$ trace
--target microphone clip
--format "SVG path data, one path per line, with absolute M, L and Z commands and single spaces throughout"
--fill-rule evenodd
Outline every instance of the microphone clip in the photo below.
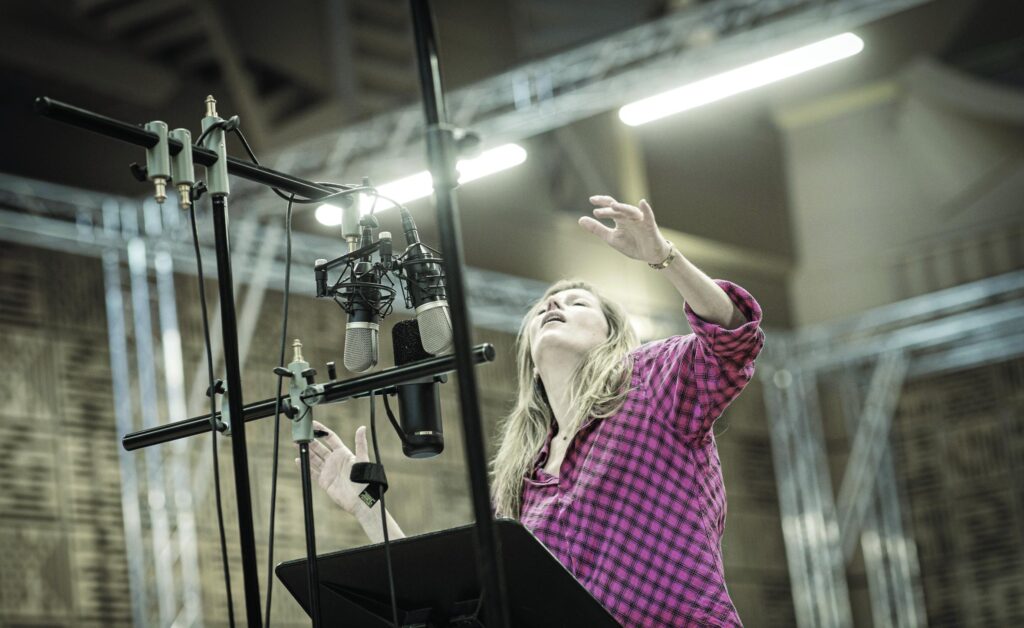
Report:
M 391 313 L 397 292 L 389 275 L 397 266 L 397 260 L 391 253 L 391 243 L 389 239 L 378 240 L 333 260 L 317 260 L 314 269 L 317 288 L 315 293 L 318 298 L 333 298 L 347 315 L 351 315 L 354 307 L 358 304 L 361 308 L 371 311 L 382 318 Z M 327 273 L 340 268 L 341 273 L 337 280 L 331 283 Z M 380 252 L 378 261 L 372 261 L 371 256 Z

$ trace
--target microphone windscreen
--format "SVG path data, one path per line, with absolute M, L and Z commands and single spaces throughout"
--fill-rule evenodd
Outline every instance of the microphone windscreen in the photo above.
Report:
M 434 355 L 444 354 L 451 350 L 453 343 L 452 323 L 446 301 L 439 301 L 429 304 L 430 308 L 423 308 L 418 311 L 416 316 L 419 326 L 423 349 L 428 353 Z
M 366 325 L 354 326 L 346 326 L 344 357 L 344 364 L 346 369 L 353 372 L 364 372 L 376 366 L 378 359 L 378 337 L 379 331 L 376 325 L 372 327 Z
M 415 318 L 396 322 L 392 330 L 395 364 L 397 366 L 426 359 L 432 357 L 423 349 L 418 322 Z

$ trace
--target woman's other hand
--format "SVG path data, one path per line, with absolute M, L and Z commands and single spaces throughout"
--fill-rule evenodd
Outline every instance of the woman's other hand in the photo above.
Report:
M 638 207 L 622 203 L 610 196 L 596 195 L 588 199 L 595 207 L 593 213 L 596 218 L 614 220 L 615 228 L 609 228 L 594 218 L 583 216 L 578 221 L 583 228 L 601 239 L 614 249 L 627 256 L 651 264 L 661 263 L 671 253 L 671 247 L 662 235 L 656 223 L 652 209 L 646 200 L 641 200 Z
M 351 467 L 358 462 L 369 462 L 365 425 L 357 428 L 354 436 L 355 454 L 350 450 L 336 433 L 314 420 L 313 429 L 327 431 L 327 436 L 311 442 L 309 446 L 311 477 L 342 509 L 353 515 L 357 515 L 361 509 L 365 510 L 367 505 L 358 497 L 367 485 L 350 481 Z M 296 457 L 295 461 L 298 466 L 301 462 Z

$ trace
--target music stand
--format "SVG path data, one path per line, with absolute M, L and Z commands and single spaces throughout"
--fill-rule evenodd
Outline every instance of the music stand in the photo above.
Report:
M 487 626 L 486 605 L 481 604 L 474 552 L 473 524 L 393 541 L 391 547 L 400 625 L 436 628 L 447 626 Z M 514 519 L 498 519 L 495 523 L 502 551 L 512 625 L 530 627 L 588 628 L 619 627 L 618 623 L 530 532 Z M 393 626 L 383 544 L 320 555 L 317 560 L 321 585 L 320 610 L 325 625 L 356 626 L 363 628 L 389 628 Z M 309 599 L 306 559 L 298 559 L 278 564 L 274 572 L 308 615 Z

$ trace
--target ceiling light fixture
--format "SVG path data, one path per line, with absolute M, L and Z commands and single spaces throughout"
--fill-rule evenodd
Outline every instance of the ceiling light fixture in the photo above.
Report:
M 509 143 L 483 152 L 475 158 L 459 160 L 456 165 L 459 175 L 458 184 L 464 184 L 516 166 L 526 161 L 527 151 L 519 145 Z M 375 186 L 381 197 L 377 202 L 375 213 L 392 206 L 388 199 L 404 204 L 426 197 L 433 193 L 432 177 L 429 171 L 424 171 L 393 181 Z M 319 222 L 327 226 L 335 226 L 341 223 L 342 208 L 328 204 L 323 204 L 316 209 L 316 217 Z M 360 206 L 362 214 L 368 213 L 374 201 L 374 197 L 369 195 L 360 195 Z
M 707 78 L 632 103 L 619 108 L 619 118 L 628 125 L 636 126 L 704 105 L 746 91 L 852 56 L 860 52 L 864 46 L 863 40 L 851 32 L 839 35 Z

